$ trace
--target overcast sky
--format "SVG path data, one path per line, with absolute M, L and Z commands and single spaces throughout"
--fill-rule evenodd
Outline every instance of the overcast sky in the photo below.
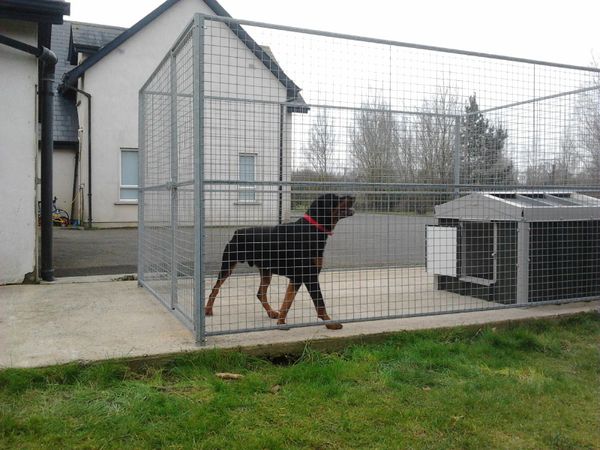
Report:
M 591 65 L 593 58 L 600 59 L 600 34 L 598 27 L 600 12 L 600 0 L 503 0 L 498 2 L 475 0 L 415 0 L 411 1 L 389 0 L 303 0 L 294 2 L 281 0 L 219 0 L 220 4 L 235 18 L 407 42 L 462 49 L 586 66 Z M 71 20 L 122 26 L 131 26 L 161 4 L 162 0 L 68 0 L 71 4 Z

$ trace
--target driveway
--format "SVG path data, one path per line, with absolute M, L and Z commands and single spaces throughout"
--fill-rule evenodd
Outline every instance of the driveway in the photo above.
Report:
M 55 277 L 62 277 L 133 273 L 137 272 L 137 228 L 92 230 L 75 230 L 59 228 L 54 228 L 54 257 Z
M 425 264 L 425 225 L 434 223 L 433 217 L 371 214 L 358 214 L 351 218 L 340 222 L 326 249 L 325 258 L 327 268 L 372 268 L 392 266 L 400 268 Z M 137 269 L 137 229 L 73 230 L 54 228 L 54 255 L 55 275 L 59 277 L 135 273 Z M 233 228 L 221 228 L 211 227 L 206 229 L 206 264 L 209 272 L 217 271 L 224 246 L 233 233 Z M 183 248 L 183 260 L 193 261 L 193 247 Z M 237 269 L 242 271 L 251 269 L 245 265 Z

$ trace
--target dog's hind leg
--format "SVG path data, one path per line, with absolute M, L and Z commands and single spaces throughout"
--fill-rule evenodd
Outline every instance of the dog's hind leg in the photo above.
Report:
M 221 287 L 225 281 L 231 274 L 237 263 L 228 261 L 223 261 L 221 270 L 218 276 L 218 278 L 209 296 L 208 302 L 205 307 L 205 316 L 213 316 L 213 306 L 217 296 Z
M 300 287 L 301 287 L 301 283 L 297 283 L 290 280 L 290 282 L 287 288 L 284 299 L 280 309 L 277 324 L 280 325 L 284 325 L 286 320 L 286 316 L 290 309 L 297 293 Z
M 271 282 L 272 276 L 271 271 L 264 269 L 260 269 L 260 277 L 261 275 L 260 285 L 257 294 L 259 300 L 266 311 L 269 318 L 273 319 L 277 319 L 279 317 L 279 313 L 271 308 L 268 302 L 267 293 L 268 288 Z

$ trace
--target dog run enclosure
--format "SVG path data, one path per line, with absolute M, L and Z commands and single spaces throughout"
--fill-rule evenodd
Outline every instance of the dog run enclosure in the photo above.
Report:
M 331 319 L 346 322 L 535 305 L 595 298 L 600 274 L 600 209 L 600 72 L 596 69 L 314 31 L 197 14 L 141 89 L 139 99 L 139 282 L 195 332 L 198 342 L 210 335 L 277 328 L 277 321 L 268 317 L 256 295 L 261 283 L 274 310 L 280 308 L 289 281 L 282 276 L 259 277 L 257 268 L 240 263 L 221 287 L 211 316 L 205 316 L 204 306 L 217 279 L 226 247 L 236 229 L 299 221 L 315 199 L 325 193 L 355 196 L 355 215 L 340 220 L 326 246 L 319 284 Z M 306 287 L 301 287 L 286 318 L 289 327 L 320 324 Z M 264 244 L 257 238 L 253 248 Z

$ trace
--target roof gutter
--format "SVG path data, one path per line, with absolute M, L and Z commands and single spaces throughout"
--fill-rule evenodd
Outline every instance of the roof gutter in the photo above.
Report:
M 34 47 L 4 35 L 0 35 L 0 43 L 36 57 L 42 65 L 41 85 L 40 89 L 41 105 L 41 227 L 41 276 L 44 281 L 54 281 L 52 229 L 53 189 L 53 131 L 54 115 L 53 88 L 55 69 L 57 58 L 53 52 L 45 47 Z

